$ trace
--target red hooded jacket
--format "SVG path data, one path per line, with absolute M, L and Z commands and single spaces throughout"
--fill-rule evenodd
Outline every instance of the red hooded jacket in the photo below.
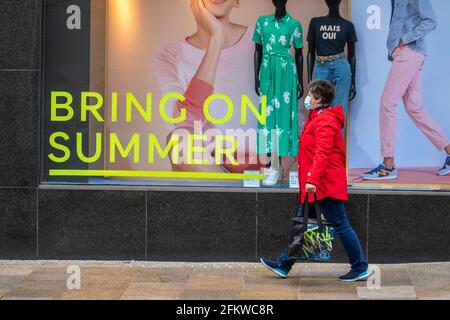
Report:
M 319 201 L 325 198 L 330 197 L 339 200 L 348 200 L 346 162 L 344 139 L 342 132 L 345 123 L 345 119 L 342 106 L 332 108 L 328 108 L 320 110 L 312 110 L 304 124 L 303 131 L 299 141 L 300 145 L 298 154 L 299 168 L 299 182 L 300 190 L 298 200 L 300 204 L 304 203 L 306 196 L 306 191 L 305 186 L 307 182 L 317 186 L 317 197 Z M 309 197 L 309 202 L 315 201 L 311 193 Z

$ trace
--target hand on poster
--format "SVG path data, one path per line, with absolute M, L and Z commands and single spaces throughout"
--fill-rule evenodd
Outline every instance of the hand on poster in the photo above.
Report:
M 220 39 L 223 47 L 224 41 L 225 39 L 223 27 L 219 20 L 207 9 L 203 1 L 204 0 L 191 0 L 191 7 L 196 21 L 198 25 L 202 28 L 209 34 L 210 38 Z
M 394 53 L 396 53 L 397 50 L 400 49 L 404 48 L 406 45 L 403 41 L 404 40 L 400 40 L 400 42 L 396 49 L 393 51 L 392 55 L 393 57 Z

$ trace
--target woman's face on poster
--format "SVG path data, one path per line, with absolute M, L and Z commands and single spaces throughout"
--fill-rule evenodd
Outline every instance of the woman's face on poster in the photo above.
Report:
M 217 18 L 222 18 L 226 17 L 231 13 L 232 9 L 238 6 L 239 4 L 239 0 L 203 0 L 204 3 L 206 8 Z

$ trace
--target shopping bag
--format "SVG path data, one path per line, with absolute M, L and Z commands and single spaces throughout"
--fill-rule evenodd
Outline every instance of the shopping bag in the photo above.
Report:
M 332 224 L 326 221 L 320 212 L 320 206 L 315 193 L 314 196 L 314 203 L 316 214 L 316 219 L 310 219 L 310 210 L 307 196 L 305 201 L 306 201 L 304 206 L 300 206 L 297 211 L 297 217 L 293 219 L 295 222 L 303 224 L 303 232 L 301 252 L 299 257 L 301 260 L 305 260 L 319 262 L 329 262 L 332 257 L 333 242 L 335 237 L 335 229 Z

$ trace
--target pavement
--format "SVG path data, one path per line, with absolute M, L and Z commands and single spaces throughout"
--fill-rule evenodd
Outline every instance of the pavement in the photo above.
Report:
M 450 300 L 450 263 L 403 264 L 391 265 L 371 265 L 372 275 L 369 280 L 355 283 L 340 283 L 336 278 L 348 271 L 348 264 L 325 264 L 297 263 L 287 279 L 281 279 L 259 264 L 249 263 L 172 263 L 150 262 L 48 261 L 0 261 L 0 299 L 5 300 L 163 300 L 340 300 L 395 299 L 429 299 Z

